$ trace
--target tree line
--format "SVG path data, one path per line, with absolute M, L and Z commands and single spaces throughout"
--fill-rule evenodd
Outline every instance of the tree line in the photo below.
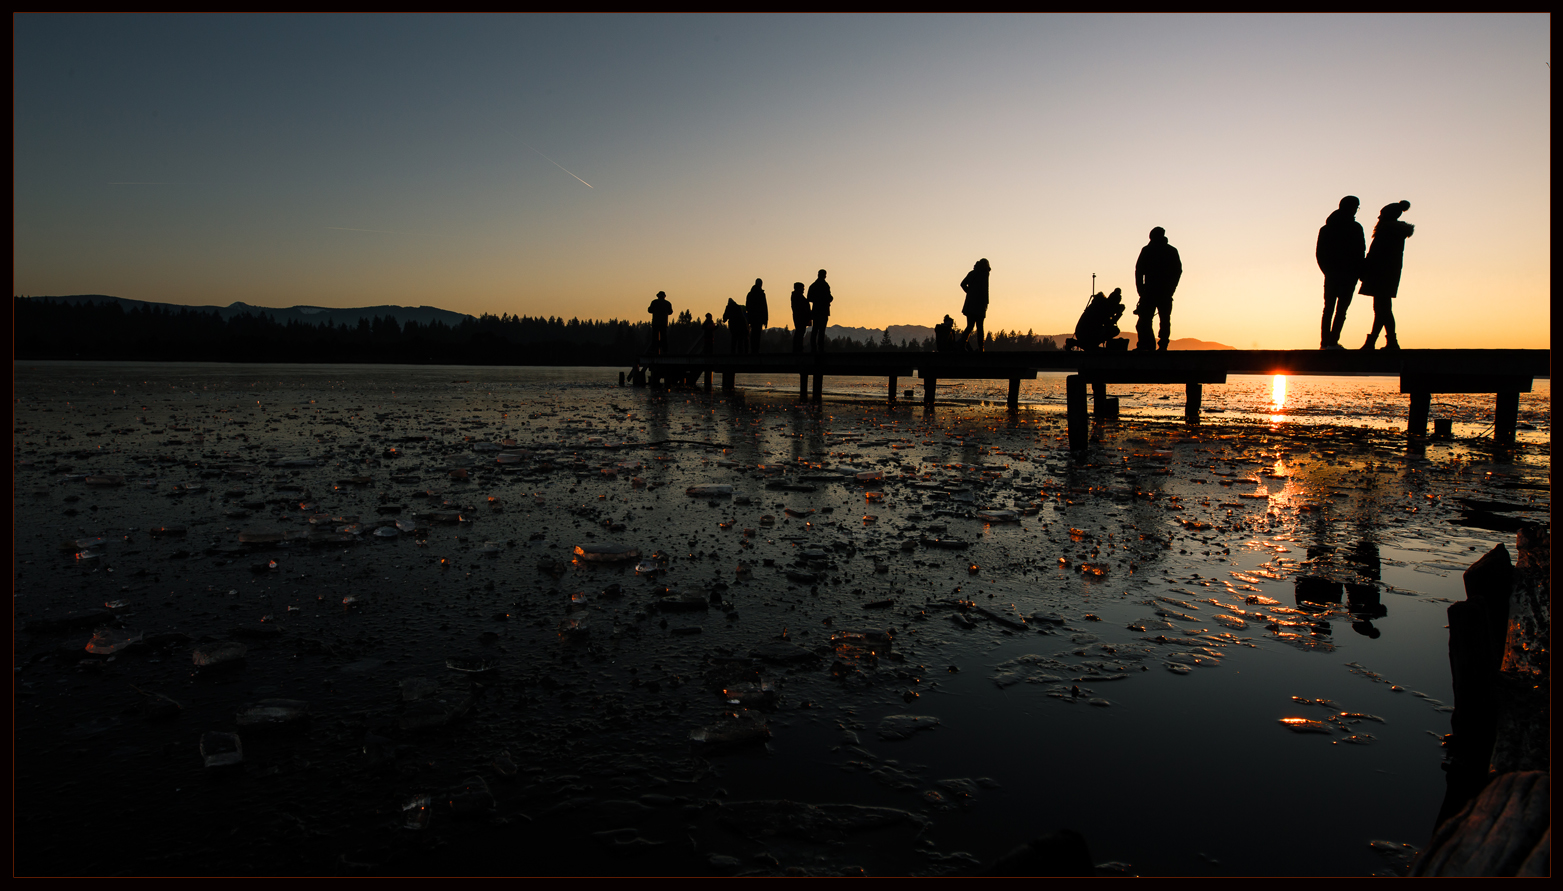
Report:
M 66 359 L 168 361 L 632 366 L 651 343 L 650 322 L 486 314 L 457 323 L 402 321 L 391 315 L 360 318 L 355 325 L 276 320 L 265 314 L 245 312 L 225 318 L 216 311 L 149 303 L 128 309 L 116 301 L 68 303 L 44 298 L 13 297 L 13 354 L 16 359 Z M 840 352 L 900 352 L 933 351 L 933 339 L 892 341 L 887 331 L 880 339 L 829 338 L 826 350 Z M 701 327 L 687 309 L 669 324 L 669 353 L 684 354 L 699 350 Z M 1001 331 L 987 334 L 988 351 L 1057 349 L 1051 338 Z M 792 350 L 793 333 L 788 328 L 770 328 L 762 335 L 762 352 L 780 353 Z M 725 354 L 730 350 L 727 326 L 718 324 L 714 351 Z

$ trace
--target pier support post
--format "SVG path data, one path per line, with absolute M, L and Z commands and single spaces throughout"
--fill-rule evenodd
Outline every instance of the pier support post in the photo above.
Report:
M 924 377 L 924 404 L 926 408 L 930 410 L 934 408 L 936 397 L 937 379 L 932 377 Z
M 800 401 L 807 401 L 808 397 L 808 375 L 805 373 L 800 373 L 800 384 L 799 397 Z
M 816 403 L 822 402 L 823 379 L 824 377 L 823 373 L 815 373 L 813 377 L 813 390 L 812 401 Z
M 713 378 L 715 373 L 713 369 L 708 368 L 705 373 L 704 384 L 704 390 L 709 394 L 713 388 Z
M 1496 395 L 1496 407 L 1494 419 L 1494 442 L 1502 444 L 1514 444 L 1518 419 L 1518 404 L 1519 392 L 1515 390 L 1501 390 Z
M 735 373 L 730 371 L 724 371 L 722 377 L 722 389 L 725 391 L 732 391 L 735 387 L 734 383 L 735 377 Z
M 1193 426 L 1199 424 L 1202 398 L 1202 383 L 1186 383 L 1185 422 Z
M 894 375 L 889 376 L 888 397 L 888 402 L 893 405 L 897 400 L 897 388 L 898 378 Z
M 1007 402 L 1007 408 L 1009 412 L 1017 412 L 1020 386 L 1020 378 L 1010 378 L 1009 383 Z
M 1430 412 L 1431 392 L 1417 391 L 1410 394 L 1410 400 L 1407 435 L 1412 438 L 1424 438 L 1427 433 L 1427 426 Z
M 1079 374 L 1066 377 L 1066 400 L 1069 443 L 1071 451 L 1079 452 L 1085 450 L 1089 433 L 1089 421 L 1086 404 L 1086 385 L 1084 380 Z

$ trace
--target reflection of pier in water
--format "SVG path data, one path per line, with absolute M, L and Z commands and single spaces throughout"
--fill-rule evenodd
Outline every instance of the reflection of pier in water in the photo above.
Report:
M 1225 383 L 1228 374 L 1340 375 L 1366 374 L 1399 376 L 1400 392 L 1410 395 L 1408 435 L 1424 437 L 1433 393 L 1495 393 L 1494 440 L 1501 443 L 1513 443 L 1517 423 L 1519 393 L 1531 391 L 1534 377 L 1550 375 L 1549 350 L 1469 350 L 1324 351 L 1314 350 L 1132 351 L 1025 351 L 982 353 L 802 353 L 642 357 L 636 383 L 666 384 L 674 380 L 697 381 L 702 375 L 709 390 L 716 374 L 722 374 L 722 389 L 733 389 L 736 373 L 799 374 L 801 398 L 809 398 L 809 377 L 813 377 L 813 401 L 821 401 L 825 376 L 887 377 L 889 402 L 896 402 L 898 379 L 915 375 L 924 381 L 923 404 L 934 407 L 939 379 L 1009 380 L 1008 407 L 1017 410 L 1021 379 L 1035 379 L 1039 371 L 1074 371 L 1065 381 L 1071 449 L 1084 449 L 1088 433 L 1086 385 L 1091 384 L 1096 417 L 1116 416 L 1117 401 L 1106 393 L 1108 384 L 1185 384 L 1187 396 L 1185 419 L 1198 424 L 1203 385 Z

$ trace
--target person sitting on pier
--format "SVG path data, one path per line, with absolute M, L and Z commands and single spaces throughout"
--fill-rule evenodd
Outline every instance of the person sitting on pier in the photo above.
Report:
M 967 319 L 967 325 L 961 336 L 963 342 L 969 343 L 969 336 L 975 327 L 977 337 L 975 351 L 984 351 L 984 323 L 989 301 L 989 277 L 991 269 L 988 260 L 984 258 L 978 260 L 960 284 L 966 295 L 962 310 Z
M 1357 197 L 1349 195 L 1341 199 L 1337 210 L 1331 213 L 1319 231 L 1316 247 L 1316 260 L 1324 276 L 1324 310 L 1321 325 L 1321 350 L 1344 350 L 1339 342 L 1344 322 L 1362 267 L 1366 243 L 1361 225 L 1354 219 L 1361 202 Z
M 665 355 L 667 351 L 668 331 L 668 320 L 674 311 L 672 305 L 666 298 L 665 292 L 659 291 L 656 297 L 647 310 L 652 316 L 652 355 Z
M 954 319 L 947 314 L 941 324 L 935 326 L 935 352 L 954 352 L 957 348 L 957 342 L 954 330 Z
M 1109 296 L 1099 292 L 1092 297 L 1077 323 L 1075 337 L 1066 339 L 1065 349 L 1077 348 L 1088 351 L 1104 348 L 1117 338 L 1120 332 L 1117 323 L 1125 311 L 1121 289 L 1115 289 Z
M 1151 350 L 1153 341 L 1152 316 L 1160 312 L 1159 340 L 1155 341 L 1157 349 L 1168 350 L 1173 295 L 1181 277 L 1182 269 L 1179 252 L 1169 243 L 1162 226 L 1151 229 L 1149 243 L 1143 247 L 1136 262 L 1135 273 L 1136 288 L 1140 299 L 1134 313 L 1140 317 L 1136 327 L 1138 341 L 1136 347 L 1140 350 Z
M 825 332 L 827 328 L 831 305 L 833 298 L 830 287 L 826 280 L 827 270 L 820 269 L 816 280 L 809 286 L 807 295 L 811 308 L 811 319 L 813 327 L 811 334 L 811 349 L 817 354 L 825 351 L 826 337 Z
M 795 282 L 790 298 L 793 326 L 793 353 L 803 353 L 805 334 L 810 322 L 811 314 L 810 306 L 804 290 L 805 286 L 802 282 Z
M 1403 200 L 1383 207 L 1373 233 L 1373 240 L 1364 262 L 1359 293 L 1374 297 L 1374 321 L 1372 330 L 1361 350 L 1373 350 L 1380 330 L 1384 330 L 1387 335 L 1385 349 L 1399 350 L 1393 313 L 1393 300 L 1397 296 L 1403 265 L 1405 242 L 1414 232 L 1414 226 L 1399 219 L 1402 213 L 1410 207 L 1410 202 Z
M 745 313 L 750 327 L 751 353 L 758 354 L 761 349 L 761 339 L 769 320 L 767 302 L 762 280 L 758 278 L 746 296 L 745 305 Z
M 734 300 L 730 298 L 724 312 L 723 321 L 727 324 L 730 336 L 730 354 L 746 353 L 748 349 L 748 325 L 744 308 Z
M 701 327 L 701 336 L 698 342 L 702 348 L 702 352 L 706 355 L 712 355 L 714 351 L 716 325 L 711 313 L 707 313 Z

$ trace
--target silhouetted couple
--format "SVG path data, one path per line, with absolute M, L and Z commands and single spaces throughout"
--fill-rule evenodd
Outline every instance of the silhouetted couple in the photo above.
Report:
M 1398 218 L 1411 206 L 1407 200 L 1393 203 L 1382 208 L 1374 230 L 1372 244 L 1364 256 L 1365 241 L 1362 228 L 1354 217 L 1361 203 L 1357 197 L 1347 195 L 1320 230 L 1315 256 L 1324 275 L 1324 311 L 1321 323 L 1321 349 L 1344 349 L 1339 342 L 1353 290 L 1360 280 L 1360 293 L 1374 298 L 1374 324 L 1362 349 L 1373 350 L 1380 330 L 1387 332 L 1386 349 L 1399 349 L 1393 313 L 1393 300 L 1397 296 L 1403 265 L 1405 240 L 1413 234 L 1414 227 Z
M 820 269 L 816 280 L 808 286 L 806 295 L 803 282 L 795 282 L 790 299 L 794 330 L 793 353 L 803 353 L 806 329 L 812 328 L 809 338 L 810 348 L 814 353 L 824 352 L 830 310 L 833 299 L 829 285 L 826 280 L 827 270 Z
M 756 278 L 753 286 L 746 295 L 744 304 L 740 304 L 735 300 L 729 299 L 722 318 L 728 327 L 730 335 L 730 353 L 759 353 L 762 336 L 768 322 L 768 307 L 762 279 Z
M 1137 350 L 1168 349 L 1173 295 L 1181 278 L 1182 271 L 1181 260 L 1177 249 L 1171 246 L 1162 227 L 1154 227 L 1149 234 L 1149 243 L 1141 249 L 1135 268 L 1135 281 L 1139 300 L 1134 312 L 1140 318 L 1136 324 Z M 1160 313 L 1159 339 L 1153 341 L 1152 317 Z

